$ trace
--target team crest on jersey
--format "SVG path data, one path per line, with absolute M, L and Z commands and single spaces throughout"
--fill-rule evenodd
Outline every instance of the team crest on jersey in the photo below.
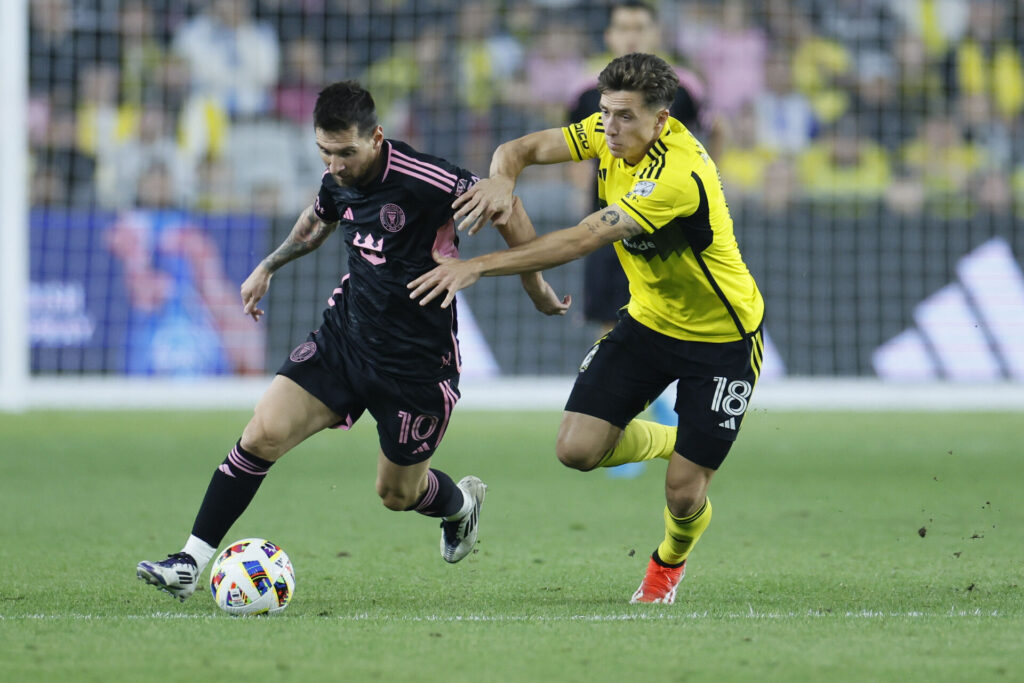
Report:
M 402 208 L 395 204 L 390 203 L 384 205 L 380 211 L 380 221 L 385 230 L 392 233 L 400 231 L 405 226 L 406 220 L 406 216 Z
M 291 353 L 289 357 L 291 361 L 297 363 L 305 361 L 312 357 L 315 353 L 317 349 L 315 342 L 304 342 L 295 348 Z
M 625 198 L 638 197 L 645 197 L 650 195 L 654 190 L 656 185 L 654 182 L 645 180 L 636 182 L 632 189 L 627 194 Z

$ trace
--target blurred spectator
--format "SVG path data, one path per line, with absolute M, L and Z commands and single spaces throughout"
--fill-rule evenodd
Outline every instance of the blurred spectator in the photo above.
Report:
M 951 45 L 959 41 L 963 36 L 966 30 L 970 0 L 890 0 L 889 10 L 900 19 L 908 34 L 920 42 L 926 54 L 932 59 L 944 56 Z
M 1024 62 L 1018 47 L 1013 40 L 1014 22 L 1007 21 L 1009 17 L 1004 4 L 995 0 L 975 0 L 970 3 L 967 34 L 963 41 L 950 49 L 945 58 L 945 76 L 947 92 L 954 98 L 981 94 L 991 99 L 997 115 L 1009 122 L 1024 112 Z
M 524 101 L 530 101 L 532 106 L 541 106 L 544 110 L 544 117 L 549 125 L 560 125 L 568 99 L 567 84 L 578 83 L 587 78 L 588 70 L 583 55 L 584 51 L 583 36 L 572 23 L 555 19 L 550 21 L 545 21 L 531 44 L 526 56 L 524 73 L 525 85 Z
M 901 31 L 901 26 L 891 10 L 891 0 L 813 0 L 811 15 L 817 19 L 817 29 L 825 37 L 839 42 L 850 52 L 855 54 L 864 51 L 890 53 L 895 40 Z
M 767 175 L 768 168 L 780 158 L 779 147 L 767 144 L 759 138 L 759 120 L 754 104 L 747 104 L 733 119 L 730 127 L 729 144 L 717 161 L 723 184 L 729 197 L 743 198 L 760 197 L 763 190 L 771 181 Z
M 499 17 L 494 4 L 485 0 L 474 0 L 460 4 L 457 17 L 458 63 L 460 70 L 458 100 L 475 114 L 485 114 L 501 100 L 504 83 L 514 77 L 522 66 L 524 54 L 523 47 L 512 36 L 501 31 L 498 21 Z
M 300 37 L 289 40 L 284 46 L 284 63 L 280 81 L 275 92 L 275 111 L 278 116 L 304 128 L 311 119 L 316 98 L 319 92 L 326 84 L 323 49 L 321 42 L 307 37 Z
M 100 154 L 97 172 L 97 198 L 101 206 L 121 209 L 152 201 L 152 195 L 139 197 L 135 181 L 154 169 L 159 169 L 159 177 L 169 198 L 168 204 L 181 205 L 188 195 L 188 181 L 193 175 L 187 167 L 174 137 L 168 114 L 158 101 L 145 104 L 138 118 L 138 123 L 131 136 L 120 140 L 118 144 L 109 146 Z
M 890 152 L 895 151 L 913 132 L 906 124 L 910 119 L 904 115 L 896 77 L 896 64 L 889 53 L 875 50 L 864 50 L 859 53 L 856 60 L 855 83 L 850 110 L 856 114 L 860 126 L 861 134 L 880 142 Z
M 268 113 L 272 101 L 271 92 L 277 81 L 279 64 L 279 45 L 275 29 L 269 24 L 251 19 L 249 0 L 215 0 L 183 25 L 174 39 L 174 50 L 185 58 L 190 68 L 192 93 L 203 98 L 211 98 L 232 117 L 249 117 Z
M 765 66 L 765 89 L 753 99 L 753 112 L 756 118 L 756 139 L 757 145 L 786 154 L 793 154 L 805 148 L 816 133 L 818 125 L 809 100 L 793 88 L 790 54 L 781 49 L 775 49 L 768 54 Z
M 938 113 L 926 119 L 917 136 L 905 145 L 902 151 L 902 165 L 922 184 L 927 209 L 945 216 L 964 215 L 966 211 L 966 200 L 972 176 L 983 168 L 986 162 L 984 151 L 977 145 L 968 142 L 963 130 L 954 117 Z
M 913 131 L 929 110 L 944 103 L 946 97 L 941 76 L 933 61 L 929 59 L 923 42 L 920 38 L 906 33 L 897 41 L 895 49 L 896 68 L 898 76 L 897 85 L 902 125 Z
M 82 153 L 95 158 L 126 138 L 135 124 L 138 112 L 133 107 L 118 105 L 118 87 L 119 73 L 115 66 L 94 63 L 82 67 L 80 71 L 81 76 L 80 93 L 76 108 L 76 147 Z
M 767 39 L 763 30 L 751 24 L 747 14 L 746 3 L 742 0 L 725 0 L 715 18 L 715 23 L 691 53 L 692 59 L 703 75 L 707 84 L 707 106 L 711 112 L 728 116 L 737 115 L 742 107 L 760 94 L 764 87 L 764 65 L 767 52 Z
M 119 21 L 121 48 L 120 69 L 121 102 L 139 106 L 143 99 L 155 97 L 164 91 L 163 83 L 164 65 L 168 58 L 167 53 L 157 36 L 157 29 L 153 11 L 146 2 L 139 0 L 129 0 L 120 7 Z
M 849 110 L 850 96 L 854 82 L 854 57 L 840 42 L 815 34 L 809 24 L 802 16 L 794 20 L 797 39 L 797 44 L 793 54 L 793 75 L 797 89 L 809 99 L 817 119 L 826 125 L 835 122 Z
M 890 176 L 890 164 L 884 149 L 877 143 L 863 136 L 859 131 L 855 119 L 846 117 L 837 122 L 830 130 L 798 156 L 798 175 L 803 192 L 812 199 L 837 200 L 851 199 L 864 200 L 875 200 L 883 198 L 888 187 Z

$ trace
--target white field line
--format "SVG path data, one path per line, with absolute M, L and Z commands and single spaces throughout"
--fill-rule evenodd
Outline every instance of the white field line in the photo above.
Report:
M 456 623 L 460 622 L 481 623 L 617 622 L 628 621 L 735 620 L 776 620 L 813 618 L 832 619 L 892 619 L 927 618 L 1000 617 L 999 610 L 959 610 L 952 607 L 946 612 L 864 610 L 840 612 L 813 610 L 802 612 L 759 612 L 752 609 L 740 613 L 688 612 L 671 612 L 624 614 L 547 616 L 541 615 L 435 615 L 413 616 L 373 615 L 368 613 L 331 616 L 302 615 L 297 619 L 306 620 L 354 622 L 385 622 L 412 623 L 425 622 Z M 76 613 L 54 614 L 0 615 L 0 621 L 53 620 L 110 621 L 129 620 L 203 620 L 224 618 L 221 614 L 198 615 L 167 612 L 156 612 L 148 614 L 101 615 Z

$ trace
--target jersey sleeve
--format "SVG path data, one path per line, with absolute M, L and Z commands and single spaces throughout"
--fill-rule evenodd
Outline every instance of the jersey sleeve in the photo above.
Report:
M 318 219 L 325 223 L 331 224 L 336 222 L 341 218 L 339 217 L 336 204 L 331 193 L 331 187 L 336 186 L 335 180 L 331 177 L 329 171 L 325 171 L 322 177 L 322 182 L 320 190 L 314 202 L 314 211 Z
M 456 176 L 456 181 L 451 196 L 452 201 L 462 195 L 479 181 L 479 177 L 470 171 L 459 167 L 453 167 L 453 171 Z
M 569 149 L 573 161 L 582 161 L 588 159 L 598 158 L 605 145 L 603 124 L 600 112 L 596 112 L 578 122 L 566 126 L 561 129 Z

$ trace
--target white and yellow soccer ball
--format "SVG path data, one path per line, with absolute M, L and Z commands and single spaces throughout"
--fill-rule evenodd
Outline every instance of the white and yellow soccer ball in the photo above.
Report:
M 289 557 L 279 546 L 263 538 L 248 538 L 231 543 L 217 558 L 212 567 L 210 577 L 211 593 L 218 607 L 232 615 L 253 615 L 278 613 L 285 609 L 291 600 L 295 589 L 294 571 Z

